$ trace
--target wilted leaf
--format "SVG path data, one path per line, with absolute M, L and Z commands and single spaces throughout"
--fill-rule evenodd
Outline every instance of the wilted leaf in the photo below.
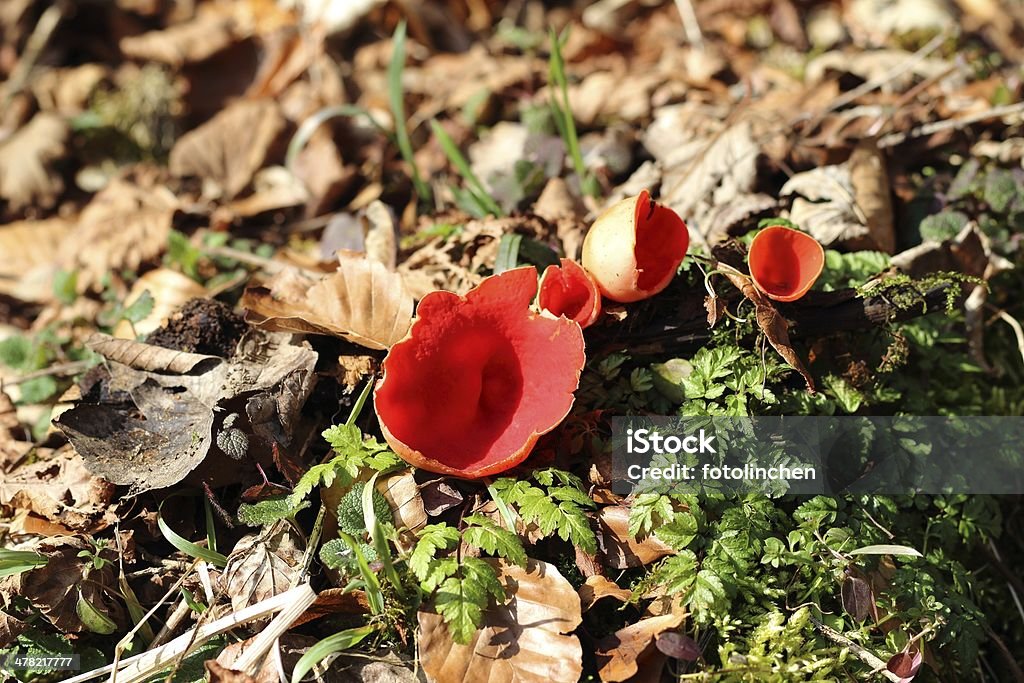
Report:
M 411 326 L 413 300 L 406 290 L 401 276 L 390 271 L 382 264 L 359 255 L 343 253 L 338 256 L 341 264 L 336 272 L 315 282 L 293 271 L 285 271 L 267 287 L 249 287 L 240 304 L 249 310 L 249 319 L 263 328 L 339 336 L 372 349 L 386 349 L 404 337 Z
M 918 672 L 923 661 L 923 654 L 919 651 L 905 651 L 894 654 L 886 664 L 886 669 L 900 678 L 899 683 L 910 683 L 914 678 Z
M 464 499 L 463 495 L 443 478 L 427 481 L 420 491 L 423 500 L 425 511 L 429 516 L 436 516 L 462 503 Z
M 413 531 L 420 529 L 427 524 L 427 516 L 418 486 L 410 470 L 405 472 L 393 475 L 384 478 L 378 482 L 378 488 L 385 497 L 391 507 L 396 526 L 403 527 Z
M 598 521 L 600 526 L 599 541 L 608 565 L 616 569 L 622 569 L 639 567 L 671 554 L 674 552 L 672 548 L 652 534 L 639 540 L 629 533 L 629 523 L 630 509 L 625 506 L 607 506 L 598 511 Z
M 896 242 L 890 181 L 885 157 L 875 144 L 870 141 L 865 141 L 856 147 L 849 161 L 851 178 L 854 196 L 866 222 L 867 234 L 863 240 L 858 240 L 850 247 L 862 250 L 877 250 L 889 254 L 895 253 Z
M 276 103 L 269 100 L 240 100 L 230 105 L 204 124 L 183 135 L 172 149 L 169 163 L 171 172 L 177 176 L 197 176 L 216 185 L 226 198 L 233 198 L 249 185 L 258 170 L 266 164 L 275 144 L 285 128 L 286 122 Z
M 687 661 L 695 661 L 699 659 L 702 653 L 698 644 L 690 637 L 684 634 L 672 631 L 668 631 L 659 634 L 656 639 L 656 646 L 660 652 L 672 658 Z
M 293 586 L 301 570 L 304 542 L 298 537 L 290 522 L 279 521 L 262 532 L 244 537 L 236 543 L 230 554 L 222 576 L 223 586 L 230 598 L 233 609 L 237 611 L 287 590 Z
M 646 618 L 625 627 L 600 641 L 596 652 L 598 667 L 598 673 L 602 681 L 609 682 L 627 681 L 633 678 L 643 666 L 653 666 L 660 670 L 666 656 L 658 651 L 655 640 L 661 633 L 678 627 L 684 619 L 684 614 L 667 614 L 660 616 Z
M 525 569 L 496 560 L 488 560 L 496 566 L 509 599 L 507 605 L 490 607 L 485 613 L 483 625 L 466 646 L 454 643 L 441 615 L 420 610 L 418 617 L 421 633 L 419 643 L 420 660 L 426 674 L 438 683 L 461 683 L 465 681 L 487 681 L 491 683 L 576 683 L 582 672 L 582 648 L 576 636 L 570 634 L 582 620 L 579 599 L 569 582 L 550 564 L 530 559 Z

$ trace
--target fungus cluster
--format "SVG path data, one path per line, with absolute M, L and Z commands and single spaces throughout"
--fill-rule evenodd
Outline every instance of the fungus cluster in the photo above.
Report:
M 420 469 L 467 478 L 486 477 L 509 469 L 526 459 L 540 436 L 555 428 L 570 411 L 585 359 L 582 330 L 600 317 L 602 296 L 617 302 L 634 302 L 656 295 L 669 285 L 690 246 L 687 226 L 674 211 L 655 202 L 646 191 L 617 202 L 596 219 L 583 243 L 582 265 L 566 258 L 546 269 L 539 282 L 534 267 L 517 268 L 487 278 L 463 297 L 446 291 L 429 292 L 419 303 L 417 315 L 407 336 L 392 347 L 382 365 L 383 374 L 375 388 L 375 407 L 385 439 L 402 458 Z M 780 225 L 761 229 L 749 249 L 750 278 L 759 291 L 777 301 L 793 301 L 805 295 L 822 271 L 825 251 L 813 237 Z

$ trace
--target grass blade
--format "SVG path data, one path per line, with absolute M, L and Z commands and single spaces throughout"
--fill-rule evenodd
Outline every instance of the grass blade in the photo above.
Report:
M 405 21 L 401 21 L 396 28 L 393 38 L 393 51 L 388 70 L 388 86 L 390 105 L 394 121 L 396 141 L 403 158 L 411 168 L 413 184 L 417 194 L 423 202 L 429 202 L 431 198 L 431 192 L 429 187 L 423 180 L 416 165 L 411 142 L 406 123 L 402 83 L 402 74 L 404 69 L 405 53 L 406 26 Z
M 565 65 L 561 50 L 562 40 L 552 28 L 549 32 L 550 36 L 549 87 L 551 94 L 551 108 L 556 124 L 569 152 L 576 173 L 579 179 L 581 190 L 588 195 L 599 196 L 599 185 L 584 163 L 568 96 L 568 84 L 565 72 Z
M 0 549 L 0 578 L 21 573 L 27 571 L 46 565 L 49 559 L 44 556 L 31 551 L 19 551 L 7 549 Z
M 173 531 L 162 518 L 162 502 L 158 512 L 157 522 L 158 527 L 167 541 L 177 549 L 194 558 L 204 560 L 215 566 L 223 568 L 227 562 L 227 557 L 213 550 L 194 544 Z
M 488 193 L 452 139 L 436 120 L 431 120 L 432 130 L 440 145 L 450 162 L 463 178 L 478 203 L 489 212 L 496 216 L 504 215 L 499 205 Z
M 291 683 L 298 683 L 318 663 L 330 655 L 339 652 L 352 648 L 377 630 L 377 625 L 365 626 L 347 629 L 321 640 L 309 649 L 299 660 L 294 667 L 291 678 Z

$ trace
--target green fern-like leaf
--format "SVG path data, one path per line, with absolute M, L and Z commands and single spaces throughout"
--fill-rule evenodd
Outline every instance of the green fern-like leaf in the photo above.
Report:
M 292 516 L 300 510 L 310 506 L 309 501 L 302 500 L 295 506 L 291 505 L 291 497 L 287 495 L 279 495 L 251 504 L 243 503 L 239 506 L 237 517 L 242 524 L 249 526 L 264 526 Z
M 460 541 L 460 535 L 457 529 L 444 524 L 434 524 L 426 527 L 421 531 L 417 543 L 409 557 L 408 564 L 410 569 L 421 582 L 425 581 L 431 573 L 431 565 L 434 561 L 438 552 L 451 549 Z
M 518 535 L 499 526 L 489 519 L 479 515 L 472 515 L 463 520 L 469 527 L 463 532 L 463 538 L 466 543 L 481 549 L 487 553 L 500 556 L 519 566 L 525 566 L 527 559 L 526 554 Z
M 505 593 L 494 568 L 486 562 L 477 558 L 465 558 L 457 574 L 446 579 L 438 589 L 434 600 L 435 607 L 445 620 L 456 643 L 467 644 L 482 622 L 484 612 L 491 598 L 502 602 L 505 598 Z

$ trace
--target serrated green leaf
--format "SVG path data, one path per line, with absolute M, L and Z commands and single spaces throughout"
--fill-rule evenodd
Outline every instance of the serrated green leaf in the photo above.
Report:
M 303 500 L 296 506 L 291 506 L 291 497 L 287 494 L 282 494 L 251 504 L 242 502 L 237 513 L 238 521 L 247 526 L 265 526 L 282 519 L 292 517 L 299 511 L 310 506 L 309 501 Z
M 489 519 L 479 515 L 472 515 L 463 520 L 468 527 L 463 531 L 463 540 L 470 545 L 479 548 L 488 554 L 500 556 L 519 566 L 525 566 L 527 559 L 526 553 L 518 536 L 512 532 L 500 527 Z
M 421 582 L 426 580 L 431 571 L 431 565 L 439 551 L 444 551 L 452 548 L 460 541 L 460 535 L 457 529 L 444 524 L 432 524 L 421 530 L 417 543 L 409 557 L 408 564 L 410 569 Z
M 695 516 L 687 511 L 677 512 L 670 523 L 655 528 L 655 536 L 676 550 L 681 550 L 689 545 L 697 535 L 698 524 Z

